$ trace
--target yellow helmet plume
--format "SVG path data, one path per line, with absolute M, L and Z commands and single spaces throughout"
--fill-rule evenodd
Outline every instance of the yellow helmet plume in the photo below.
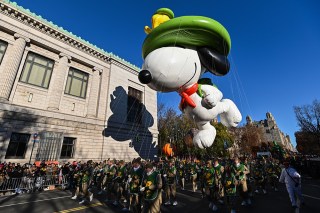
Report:
M 152 30 L 149 26 L 145 26 L 144 29 L 145 33 L 148 34 L 155 28 L 159 26 L 160 24 L 170 20 L 170 19 L 174 18 L 174 14 L 173 11 L 167 8 L 159 8 L 152 17 L 151 21 L 152 25 Z

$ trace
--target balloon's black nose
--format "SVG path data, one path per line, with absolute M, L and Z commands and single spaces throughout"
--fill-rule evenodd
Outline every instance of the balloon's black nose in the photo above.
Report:
M 144 84 L 147 84 L 151 82 L 152 81 L 152 77 L 151 73 L 147 70 L 144 70 L 140 71 L 140 72 L 138 76 L 139 81 Z

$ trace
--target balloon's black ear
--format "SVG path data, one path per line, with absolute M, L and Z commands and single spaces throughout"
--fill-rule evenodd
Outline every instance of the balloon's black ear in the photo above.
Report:
M 230 68 L 230 64 L 226 56 L 223 55 L 212 49 L 206 47 L 202 47 L 197 49 L 198 54 L 202 65 L 212 73 L 218 76 L 222 76 L 227 74 L 228 73 Z

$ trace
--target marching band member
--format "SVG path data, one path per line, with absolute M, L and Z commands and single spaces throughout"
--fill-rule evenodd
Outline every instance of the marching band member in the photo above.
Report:
M 255 193 L 259 194 L 259 190 L 262 189 L 264 195 L 265 193 L 266 195 L 266 168 L 262 157 L 258 158 L 257 162 L 254 167 L 253 172 L 254 177 L 255 181 L 255 189 L 256 187 Z
M 192 190 L 194 193 L 197 189 L 197 166 L 194 160 L 192 160 L 188 165 L 188 167 L 187 167 L 191 182 L 192 182 Z
M 185 167 L 183 161 L 180 161 L 180 162 L 177 168 L 178 182 L 178 183 L 183 191 L 185 187 Z
M 141 213 L 141 200 L 140 187 L 143 176 L 143 168 L 141 167 L 141 163 L 139 159 L 134 159 L 132 162 L 132 168 L 128 176 L 128 181 L 127 179 L 128 184 L 127 203 L 126 202 L 124 206 L 126 206 L 121 210 L 125 211 L 129 210 L 133 212 L 134 213 Z
M 236 195 L 236 191 L 237 187 L 236 185 L 237 181 L 234 174 L 232 168 L 231 170 L 231 165 L 226 165 L 225 168 L 225 176 L 223 181 L 224 183 L 224 187 L 226 199 L 226 204 L 229 211 L 230 209 L 231 213 L 235 213 Z
M 107 193 L 106 198 L 107 196 L 106 201 L 110 201 L 111 199 L 112 194 L 114 185 L 113 184 L 113 180 L 116 173 L 116 169 L 115 160 L 110 160 L 107 162 L 109 166 L 105 167 L 105 174 L 103 183 L 104 189 L 105 189 Z
M 215 170 L 213 169 L 212 162 L 209 160 L 207 163 L 205 168 L 203 172 L 203 177 L 204 181 L 203 181 L 207 198 L 209 202 L 209 209 L 211 209 L 213 211 L 217 211 L 218 209 L 218 208 L 214 203 L 215 181 Z
M 219 159 L 217 157 L 214 161 L 214 165 L 213 168 L 215 171 L 214 178 L 215 176 L 215 182 L 214 180 L 215 186 L 214 199 L 218 201 L 221 204 L 223 204 L 224 194 L 224 187 L 222 183 L 223 178 L 224 174 L 224 167 L 219 163 Z
M 176 169 L 174 165 L 174 161 L 173 159 L 169 160 L 169 164 L 165 174 L 163 175 L 165 176 L 167 181 L 166 181 L 165 185 L 166 184 L 165 188 L 166 200 L 165 205 L 170 205 L 171 203 L 171 194 L 172 196 L 172 201 L 173 201 L 172 205 L 175 206 L 178 204 L 176 198 L 176 172 L 177 174 Z
M 249 197 L 248 196 L 248 191 L 246 179 L 246 174 L 248 174 L 250 172 L 246 166 L 240 163 L 240 161 L 238 157 L 235 157 L 233 167 L 232 165 L 232 169 L 235 175 L 235 177 L 237 181 L 237 190 L 239 193 L 243 201 L 242 201 L 241 205 L 251 205 L 251 201 Z
M 114 188 L 116 196 L 116 200 L 113 203 L 113 205 L 117 206 L 120 202 L 120 200 L 125 190 L 125 182 L 124 182 L 126 175 L 126 166 L 124 161 L 120 159 L 117 171 L 113 180 Z
M 162 202 L 162 181 L 161 174 L 158 173 L 160 172 L 155 171 L 152 164 L 151 163 L 147 163 L 145 167 L 146 172 L 143 179 L 142 184 L 142 188 L 141 186 L 140 191 L 141 193 L 142 191 L 144 200 L 143 213 L 159 213 Z

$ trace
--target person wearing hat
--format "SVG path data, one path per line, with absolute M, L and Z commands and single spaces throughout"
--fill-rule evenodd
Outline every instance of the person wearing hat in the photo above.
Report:
M 103 173 L 103 167 L 102 169 L 103 164 L 101 163 L 96 163 L 94 167 L 93 174 L 93 182 L 99 192 L 102 190 Z
M 197 177 L 199 181 L 199 183 L 201 194 L 201 198 L 205 198 L 206 196 L 205 189 L 204 176 L 204 172 L 206 169 L 206 161 L 200 161 L 200 164 L 198 166 L 198 170 Z
M 72 193 L 74 195 L 70 198 L 74 200 L 76 200 L 77 199 L 79 195 L 81 190 L 82 182 L 83 172 L 80 164 L 77 164 L 77 165 L 73 174 L 73 180 L 75 188 Z
M 113 160 L 109 160 L 108 159 L 107 164 L 104 169 L 104 173 L 103 186 L 107 193 L 107 196 L 106 201 L 112 200 L 111 199 L 112 192 L 113 188 L 113 179 L 116 173 L 116 165 L 115 165 Z M 97 193 L 100 194 L 102 194 L 102 191 L 101 191 Z
M 174 159 L 170 159 L 168 163 L 168 169 L 167 167 L 165 174 L 162 176 L 166 177 L 165 190 L 166 200 L 165 205 L 170 205 L 171 203 L 171 199 L 170 199 L 172 196 L 172 201 L 173 201 L 172 205 L 175 206 L 178 204 L 176 198 L 176 179 L 177 171 L 175 166 L 174 165 Z
M 234 157 L 234 162 L 231 169 L 233 170 L 232 172 L 234 173 L 237 183 L 237 191 L 239 192 L 241 199 L 242 197 L 242 201 L 241 205 L 251 205 L 251 201 L 248 194 L 248 189 L 246 179 L 247 179 L 246 174 L 248 174 L 250 172 L 248 168 L 243 164 L 240 163 L 240 159 L 238 157 Z
M 224 187 L 222 183 L 222 182 L 224 175 L 224 167 L 219 163 L 219 159 L 217 158 L 215 158 L 213 168 L 215 172 L 214 175 L 215 179 L 214 184 L 215 182 L 215 187 L 214 200 L 220 202 L 218 203 L 223 204 L 224 194 Z
M 296 195 L 300 201 L 301 204 L 304 205 L 304 199 L 302 195 L 301 188 L 301 175 L 291 166 L 289 161 L 287 160 L 283 163 L 284 167 L 281 172 L 281 174 L 279 180 L 280 183 L 285 183 L 289 196 L 291 202 L 292 208 L 296 209 L 297 208 L 298 208 L 297 204 Z
M 118 166 L 117 171 L 113 180 L 114 184 L 114 187 L 116 195 L 116 199 L 113 203 L 113 205 L 117 206 L 120 202 L 120 200 L 123 195 L 125 189 L 125 185 L 124 180 L 127 174 L 127 169 L 124 161 L 122 160 L 121 159 L 118 163 Z
M 197 172 L 198 168 L 196 164 L 194 159 L 192 160 L 187 164 L 187 168 L 188 174 L 192 183 L 192 190 L 194 193 L 197 189 Z
M 210 160 L 209 159 L 206 163 L 206 167 L 204 168 L 203 175 L 203 182 L 206 196 L 209 202 L 209 209 L 213 211 L 217 211 L 218 209 L 218 208 L 215 204 L 214 198 L 215 188 L 215 170 L 212 165 L 212 161 Z
M 91 164 L 84 164 L 83 170 L 82 173 L 82 191 L 84 195 L 83 199 L 78 203 L 81 204 L 82 204 L 86 202 L 91 202 L 93 198 L 93 194 L 90 190 L 89 188 L 91 184 L 92 178 L 91 168 Z
M 248 161 L 248 158 L 246 157 L 244 157 L 243 162 L 242 162 L 244 166 L 248 167 L 247 168 L 250 172 L 246 174 L 246 179 L 248 191 L 248 195 L 251 199 L 253 197 L 254 181 L 254 179 L 251 171 L 253 170 L 255 163 L 253 159 L 253 161 Z
M 254 181 L 255 187 L 255 193 L 257 194 L 261 193 L 260 192 L 261 189 L 264 195 L 265 194 L 267 193 L 266 188 L 266 180 L 267 182 L 266 173 L 266 165 L 265 165 L 263 156 L 259 156 L 257 159 L 256 163 L 253 169 L 253 175 L 255 182 Z
M 230 210 L 231 213 L 235 213 L 236 197 L 236 188 L 237 190 L 236 183 L 237 181 L 235 177 L 234 170 L 231 169 L 231 166 L 228 162 L 225 166 L 225 170 L 223 182 L 225 194 L 226 200 L 225 198 L 226 203 L 225 203 L 228 210 Z
M 140 188 L 143 175 L 143 169 L 141 166 L 141 158 L 139 159 L 134 159 L 132 162 L 132 167 L 128 175 L 128 179 L 127 181 L 128 185 L 127 200 L 128 202 L 124 204 L 124 208 L 121 210 L 126 211 L 131 211 L 135 213 L 140 213 L 141 211 L 141 196 L 139 188 Z
M 178 182 L 178 183 L 180 186 L 183 191 L 185 187 L 185 166 L 183 161 L 180 161 L 177 168 Z
M 161 175 L 159 172 L 155 171 L 153 164 L 149 163 L 148 162 L 145 166 L 145 173 L 142 182 L 142 186 L 140 189 L 140 191 L 143 195 L 144 200 L 143 213 L 159 213 L 162 202 L 162 180 Z

